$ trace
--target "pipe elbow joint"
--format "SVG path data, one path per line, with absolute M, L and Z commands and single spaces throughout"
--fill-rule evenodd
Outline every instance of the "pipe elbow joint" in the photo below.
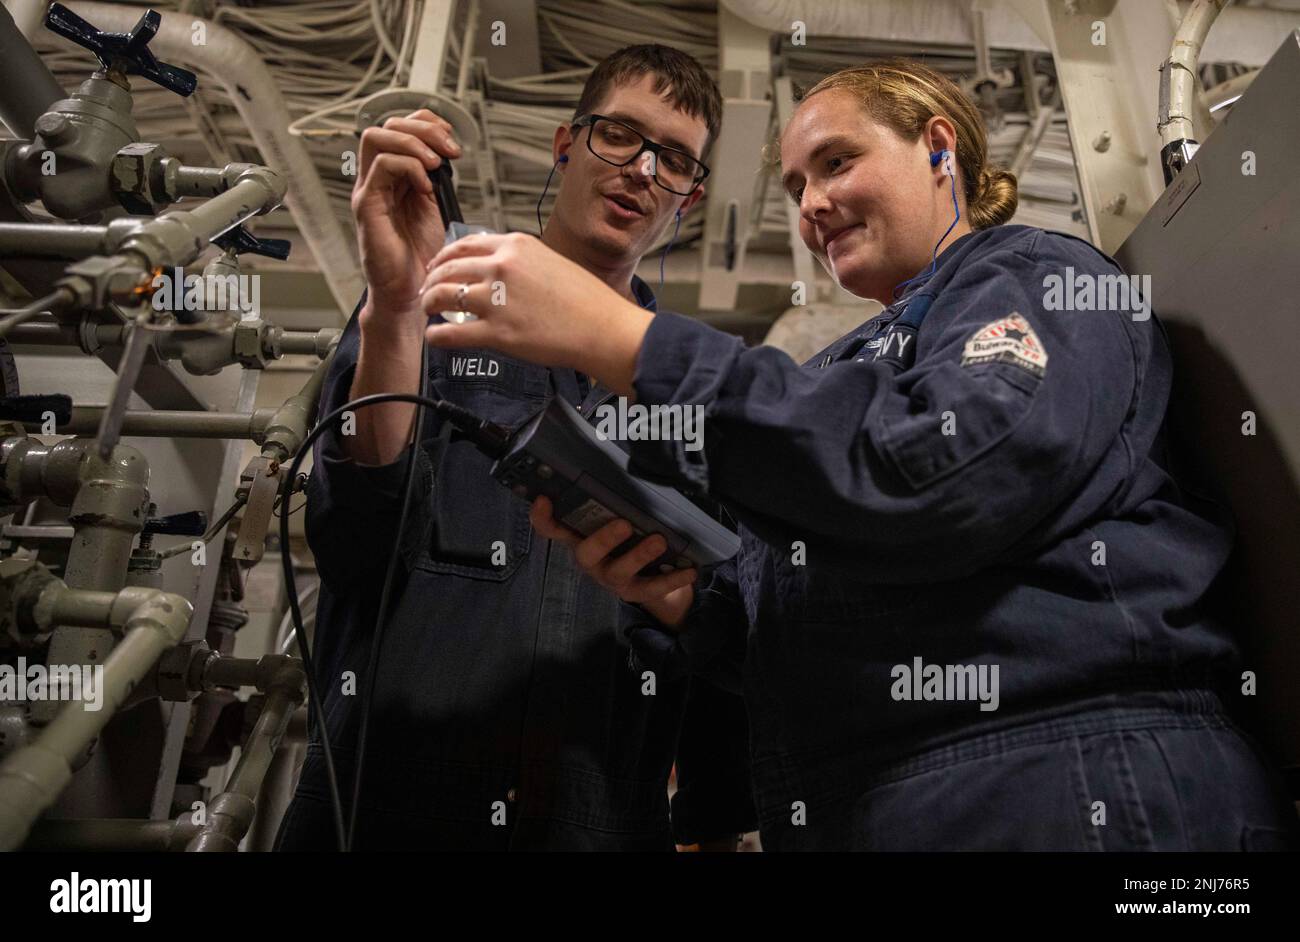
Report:
M 256 180 L 268 195 L 257 215 L 263 215 L 278 207 L 283 201 L 287 193 L 287 180 L 285 176 L 268 167 L 261 165 L 236 163 L 227 165 L 224 172 L 231 188 L 248 179 Z

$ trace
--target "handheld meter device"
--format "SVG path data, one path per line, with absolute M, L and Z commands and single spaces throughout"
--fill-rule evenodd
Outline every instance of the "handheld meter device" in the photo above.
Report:
M 627 455 L 615 444 L 602 438 L 563 397 L 556 397 L 493 450 L 497 452 L 491 474 L 519 496 L 530 501 L 541 493 L 551 499 L 555 519 L 586 537 L 617 517 L 628 520 L 634 533 L 611 554 L 620 555 L 654 532 L 664 536 L 668 549 L 641 571 L 646 576 L 688 568 L 714 566 L 737 554 L 740 538 L 674 489 L 648 482 L 629 473 Z

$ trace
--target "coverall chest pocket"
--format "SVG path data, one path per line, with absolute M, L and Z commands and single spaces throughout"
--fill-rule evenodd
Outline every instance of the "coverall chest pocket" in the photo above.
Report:
M 415 566 L 426 570 L 491 581 L 510 579 L 529 552 L 532 534 L 528 518 L 529 504 L 515 495 L 491 476 L 492 459 L 445 427 L 437 439 L 427 443 L 434 477 L 431 499 L 429 536 Z M 543 407 L 547 386 L 545 369 L 507 359 L 498 354 L 485 352 L 454 357 L 435 365 L 430 377 L 433 394 L 454 402 L 481 417 L 514 429 Z

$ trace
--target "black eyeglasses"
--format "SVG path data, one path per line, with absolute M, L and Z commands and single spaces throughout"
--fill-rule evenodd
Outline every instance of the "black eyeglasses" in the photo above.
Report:
M 588 138 L 588 149 L 600 159 L 615 166 L 625 166 L 647 151 L 653 155 L 653 178 L 659 186 L 677 195 L 690 195 L 709 174 L 709 168 L 686 152 L 652 141 L 625 123 L 600 114 L 590 114 L 575 121 L 572 127 L 590 127 Z

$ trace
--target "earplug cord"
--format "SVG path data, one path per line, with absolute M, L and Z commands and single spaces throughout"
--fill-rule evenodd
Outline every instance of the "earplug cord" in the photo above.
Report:
M 955 215 L 954 220 L 936 244 L 932 253 L 932 261 L 930 267 L 925 271 L 897 285 L 893 291 L 893 297 L 896 301 L 903 288 L 914 282 L 928 277 L 933 274 L 937 267 L 937 253 L 940 246 L 955 227 L 960 219 L 960 212 L 955 190 L 955 173 L 947 173 L 950 179 L 952 199 Z M 949 152 L 943 151 L 936 155 L 932 155 L 931 165 L 936 166 L 940 160 L 947 158 L 951 159 Z M 938 159 L 934 159 L 937 155 Z
M 538 237 L 541 238 L 543 234 L 543 225 L 541 211 L 542 204 L 548 191 L 557 168 L 560 163 L 566 163 L 568 159 L 568 155 L 560 155 L 556 162 L 554 163 L 545 183 L 544 188 L 538 200 L 536 207 L 538 230 Z

